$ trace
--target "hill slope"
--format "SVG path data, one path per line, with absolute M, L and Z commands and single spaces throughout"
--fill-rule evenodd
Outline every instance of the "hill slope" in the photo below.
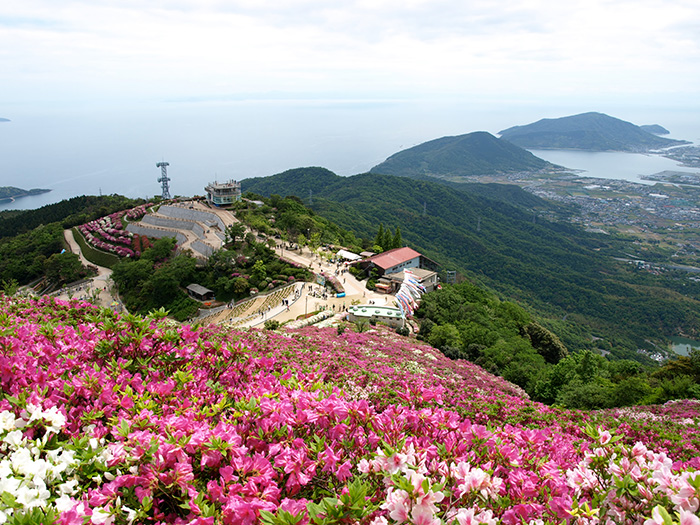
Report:
M 604 522 L 639 523 L 659 505 L 667 512 L 691 515 L 694 501 L 693 468 L 700 465 L 698 403 L 680 402 L 661 407 L 598 413 L 558 410 L 525 400 L 516 390 L 466 361 L 450 362 L 436 350 L 389 332 L 362 333 L 307 329 L 281 334 L 263 331 L 240 332 L 172 325 L 166 321 L 95 310 L 85 304 L 0 298 L 0 332 L 4 350 L 0 357 L 0 438 L 3 442 L 3 494 L 0 511 L 11 523 L 154 523 L 169 524 L 342 523 L 504 523 L 561 523 L 593 500 L 594 515 Z
M 594 151 L 614 151 L 643 152 L 687 143 L 688 142 L 659 137 L 633 124 L 601 113 L 591 112 L 554 119 L 545 119 L 526 125 L 512 127 L 498 133 L 502 138 L 524 148 L 543 149 L 576 149 Z
M 640 128 L 645 131 L 652 134 L 657 135 L 666 135 L 671 133 L 668 130 L 661 126 L 657 124 L 653 124 L 651 125 L 641 125 Z
M 372 168 L 369 172 L 417 178 L 425 177 L 448 178 L 539 170 L 551 166 L 548 162 L 538 158 L 529 152 L 506 141 L 501 140 L 486 132 L 476 132 L 463 135 L 439 138 L 399 152 L 391 156 L 384 162 Z
M 567 326 L 558 326 L 556 332 L 572 350 L 582 344 L 567 338 L 567 329 L 578 333 L 583 329 L 612 343 L 613 354 L 635 358 L 634 348 L 646 346 L 644 340 L 673 335 L 679 330 L 695 330 L 700 324 L 700 302 L 666 288 L 675 284 L 646 275 L 638 275 L 605 254 L 619 255 L 625 248 L 608 238 L 584 232 L 572 226 L 533 220 L 533 213 L 481 196 L 477 196 L 439 183 L 370 173 L 347 177 L 338 177 L 329 172 L 305 168 L 262 179 L 242 180 L 244 190 L 263 194 L 308 195 L 296 188 L 314 187 L 312 208 L 321 215 L 367 239 L 373 239 L 380 223 L 392 228 L 400 227 L 404 242 L 449 269 L 457 270 L 476 281 L 552 316 L 567 317 Z M 687 294 L 691 291 L 676 282 L 682 292 Z

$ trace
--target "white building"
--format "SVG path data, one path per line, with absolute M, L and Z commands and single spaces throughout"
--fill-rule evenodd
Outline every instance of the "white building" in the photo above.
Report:
M 207 195 L 207 202 L 216 206 L 226 206 L 241 200 L 241 183 L 234 180 L 223 183 L 214 182 L 208 184 L 205 188 Z
M 388 306 L 366 305 L 353 305 L 348 308 L 348 320 L 353 323 L 363 319 L 368 321 L 373 319 L 378 322 L 381 322 L 389 326 L 396 328 L 400 328 L 404 326 L 405 322 L 405 318 L 401 311 L 397 308 Z

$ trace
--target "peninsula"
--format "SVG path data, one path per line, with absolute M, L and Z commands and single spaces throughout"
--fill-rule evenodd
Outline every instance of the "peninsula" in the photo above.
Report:
M 50 189 L 42 189 L 36 188 L 28 190 L 10 186 L 4 186 L 0 188 L 0 203 L 7 202 L 11 202 L 21 197 L 37 195 L 44 193 L 50 192 Z
M 553 119 L 543 119 L 530 124 L 512 127 L 501 131 L 499 135 L 504 139 L 523 148 L 542 149 L 573 149 L 591 151 L 647 152 L 686 144 L 690 142 L 660 137 L 645 130 L 639 126 L 601 113 L 590 112 L 577 115 Z

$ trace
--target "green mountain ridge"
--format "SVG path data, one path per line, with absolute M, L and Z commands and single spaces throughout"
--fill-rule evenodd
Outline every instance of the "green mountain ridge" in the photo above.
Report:
M 438 178 L 454 178 L 539 170 L 554 166 L 548 162 L 535 156 L 529 152 L 508 142 L 482 131 L 456 136 L 444 137 L 426 142 L 399 152 L 389 157 L 383 162 L 372 168 L 369 172 L 417 178 L 431 177 Z
M 647 339 L 657 341 L 683 331 L 695 334 L 700 323 L 700 291 L 680 287 L 676 291 L 652 276 L 635 274 L 631 266 L 614 261 L 612 257 L 626 251 L 624 242 L 585 232 L 571 225 L 536 221 L 527 209 L 506 204 L 505 199 L 497 200 L 435 182 L 368 173 L 347 177 L 340 177 L 322 168 L 300 168 L 269 177 L 242 180 L 243 190 L 261 194 L 296 195 L 305 198 L 313 190 L 311 206 L 318 214 L 367 239 L 373 238 L 380 223 L 392 228 L 399 227 L 406 243 L 448 269 L 457 270 L 472 280 L 516 301 L 527 304 L 549 316 L 556 332 L 570 348 L 579 345 L 583 333 L 604 337 L 614 348 L 618 357 L 638 357 L 636 347 L 644 347 Z
M 645 152 L 689 143 L 684 141 L 659 137 L 631 123 L 598 112 L 590 112 L 582 114 L 552 119 L 542 119 L 534 123 L 509 128 L 499 132 L 500 137 L 523 148 L 540 149 L 575 149 L 593 151 L 612 151 Z

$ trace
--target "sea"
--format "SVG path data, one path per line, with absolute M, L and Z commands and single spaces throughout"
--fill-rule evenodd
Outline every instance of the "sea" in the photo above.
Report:
M 207 183 L 267 176 L 297 167 L 322 166 L 344 177 L 365 172 L 397 152 L 435 138 L 479 131 L 497 132 L 512 126 L 589 111 L 598 111 L 638 124 L 661 124 L 671 132 L 670 136 L 700 144 L 700 108 L 693 110 L 679 107 L 651 110 L 647 107 L 596 108 L 474 101 L 378 100 L 333 100 L 290 100 L 178 101 L 108 107 L 37 108 L 2 109 L 0 115 L 11 122 L 0 122 L 0 186 L 51 189 L 46 193 L 0 204 L 0 209 L 33 209 L 79 195 L 117 194 L 148 198 L 161 194 L 159 162 L 168 162 L 171 195 L 202 195 Z M 592 177 L 623 179 L 645 183 L 640 177 L 666 170 L 697 172 L 655 155 L 547 150 L 532 153 L 557 164 L 579 170 Z

